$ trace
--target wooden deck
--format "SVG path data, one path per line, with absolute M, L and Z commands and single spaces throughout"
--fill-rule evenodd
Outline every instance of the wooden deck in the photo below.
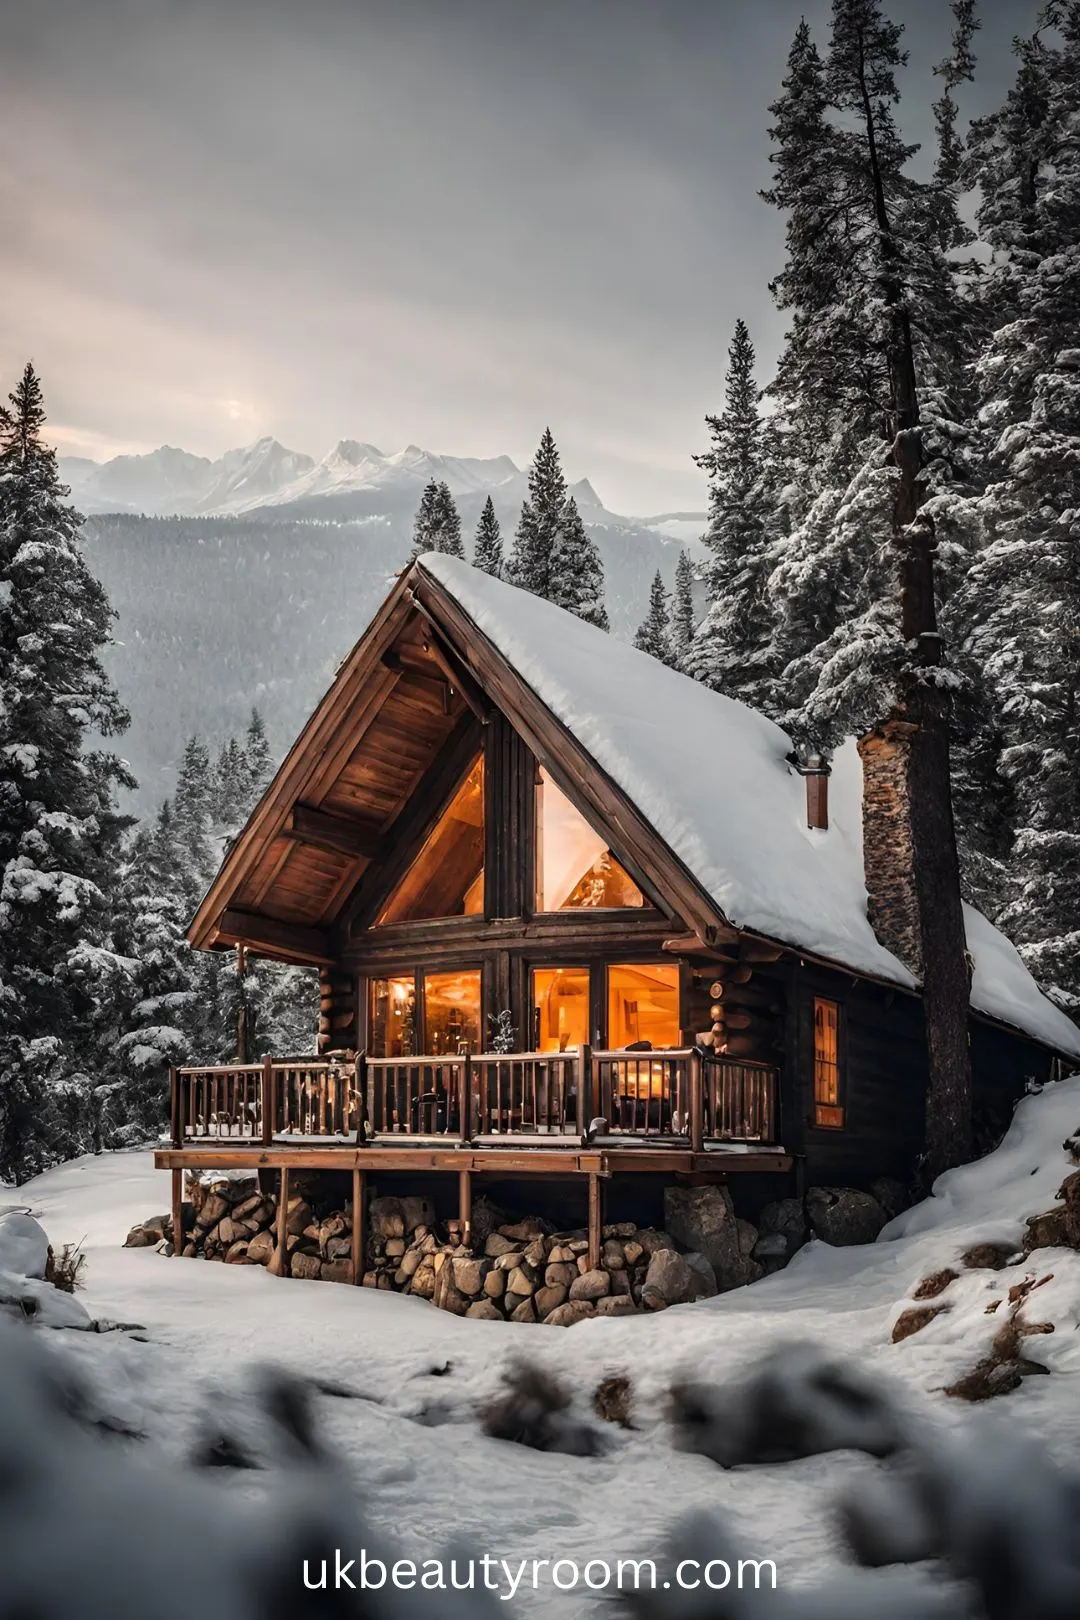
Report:
M 529 1174 L 609 1174 L 618 1169 L 668 1174 L 711 1169 L 788 1169 L 791 1162 L 776 1138 L 778 1072 L 768 1065 L 719 1056 L 699 1049 L 594 1051 L 587 1047 L 564 1053 L 462 1054 L 369 1059 L 364 1056 L 264 1060 L 258 1064 L 179 1068 L 172 1075 L 171 1146 L 156 1155 L 161 1168 L 291 1165 L 296 1168 L 471 1169 Z

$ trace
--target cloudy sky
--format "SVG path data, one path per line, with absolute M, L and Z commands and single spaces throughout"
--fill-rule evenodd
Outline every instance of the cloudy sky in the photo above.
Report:
M 43 375 L 61 451 L 100 458 L 170 442 L 209 456 L 267 433 L 318 457 L 341 437 L 468 455 L 509 454 L 523 464 L 550 422 L 571 477 L 589 476 L 609 508 L 634 513 L 703 506 L 703 485 L 689 455 L 703 444 L 702 416 L 720 403 L 726 343 L 738 314 L 750 321 L 766 372 L 782 331 L 766 288 L 780 263 L 781 223 L 755 194 L 768 179 L 767 104 L 777 91 L 790 38 L 802 12 L 825 39 L 826 0 L 272 0 L 1 0 L 0 134 L 6 158 L 0 178 L 0 365 L 10 377 L 30 354 Z M 950 27 L 946 0 L 892 0 L 909 29 L 908 128 L 921 124 Z M 992 104 L 1008 81 L 1010 34 L 1030 27 L 1030 0 L 982 0 L 981 85 L 968 107 Z

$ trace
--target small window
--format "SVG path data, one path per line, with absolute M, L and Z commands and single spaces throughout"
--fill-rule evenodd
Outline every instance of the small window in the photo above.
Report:
M 484 765 L 482 756 L 476 760 L 406 874 L 398 884 L 378 919 L 381 924 L 484 913 Z
M 820 1128 L 842 1129 L 844 1125 L 844 1109 L 841 1103 L 841 1089 L 839 1035 L 840 1008 L 838 1003 L 824 998 L 814 998 L 814 1124 Z
M 639 908 L 645 905 L 644 894 L 609 849 L 603 836 L 595 831 L 554 782 L 546 770 L 540 768 L 536 792 L 536 909 L 544 914 L 566 909 L 615 908 Z
M 679 969 L 676 963 L 615 964 L 608 967 L 608 1044 L 613 1050 L 632 1047 L 671 1048 L 679 1046 Z
M 397 1057 L 410 1056 L 415 1053 L 415 980 L 411 975 L 374 979 L 370 983 L 369 1022 L 369 1049 L 373 1057 Z
M 480 1047 L 481 976 L 479 968 L 452 972 L 427 973 L 424 977 L 424 1053 L 434 1055 L 451 1055 L 478 1051 Z
M 539 1051 L 565 1051 L 587 1044 L 589 1037 L 590 999 L 590 977 L 588 969 L 583 967 L 536 968 L 532 973 L 533 1049 Z

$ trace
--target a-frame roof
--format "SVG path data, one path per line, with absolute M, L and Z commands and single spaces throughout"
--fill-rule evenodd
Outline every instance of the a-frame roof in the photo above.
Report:
M 502 710 L 538 756 L 561 774 L 619 852 L 645 871 L 670 908 L 703 937 L 735 927 L 877 980 L 915 989 L 909 970 L 877 941 L 867 919 L 861 843 L 861 767 L 852 745 L 834 766 L 827 833 L 806 828 L 803 784 L 788 762 L 792 741 L 770 721 L 552 606 L 449 557 L 429 554 L 401 576 L 347 660 L 225 860 L 189 931 L 192 943 L 204 947 L 244 941 L 292 960 L 333 961 L 335 924 L 364 869 L 453 734 L 492 704 Z M 1040 993 L 1011 943 L 970 907 L 966 926 L 974 964 L 972 1007 L 1070 1056 L 1080 1057 L 1080 1031 Z

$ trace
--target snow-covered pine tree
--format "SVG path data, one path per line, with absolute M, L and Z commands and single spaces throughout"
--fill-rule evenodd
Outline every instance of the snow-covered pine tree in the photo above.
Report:
M 634 637 L 634 646 L 666 664 L 675 665 L 670 630 L 669 598 L 659 568 L 655 573 L 650 590 L 648 610 Z
M 500 526 L 495 511 L 493 501 L 489 494 L 482 509 L 474 541 L 473 564 L 479 569 L 496 578 L 501 578 L 503 574 L 503 546 Z
M 708 474 L 710 519 L 704 539 L 710 551 L 705 574 L 709 608 L 685 656 L 686 671 L 706 684 L 767 713 L 773 712 L 776 669 L 773 607 L 767 586 L 775 561 L 769 537 L 773 506 L 766 449 L 766 431 L 760 414 L 753 345 L 745 322 L 738 320 L 730 347 L 724 413 L 706 419 L 711 439 L 710 449 L 694 459 Z
M 214 820 L 223 822 L 234 818 L 243 811 L 247 804 L 249 792 L 249 777 L 243 749 L 236 736 L 229 738 L 220 748 L 214 773 L 212 799 Z
M 433 542 L 432 549 L 465 560 L 465 554 L 461 531 L 460 516 L 447 483 L 442 482 L 437 485 L 434 510 Z
M 437 542 L 440 518 L 440 487 L 438 482 L 433 480 L 424 487 L 419 505 L 414 520 L 411 551 L 407 561 L 410 566 L 421 554 L 439 549 Z
M 215 864 L 212 837 L 218 807 L 215 781 L 206 744 L 197 736 L 192 736 L 185 745 L 173 803 L 173 829 L 178 851 L 179 877 L 192 908 L 197 904 L 211 876 Z
M 56 1159 L 85 1150 L 94 1140 L 92 1071 L 100 1054 L 93 1049 L 100 976 L 112 980 L 117 959 L 111 949 L 110 904 L 116 888 L 121 835 L 127 822 L 116 811 L 115 790 L 135 784 L 114 754 L 87 747 L 88 734 L 108 737 L 124 729 L 128 718 L 103 670 L 99 655 L 109 639 L 111 614 L 105 593 L 86 565 L 77 537 L 82 518 L 67 504 L 53 452 L 42 440 L 46 412 L 39 379 L 29 364 L 0 419 L 0 815 L 0 1175 L 22 1179 Z
M 511 583 L 549 600 L 553 599 L 552 557 L 563 531 L 568 499 L 568 491 L 557 448 L 550 427 L 545 429 L 529 472 L 527 499 L 523 505 L 507 570 L 507 578 Z
M 587 532 L 574 498 L 569 496 L 564 507 L 559 532 L 551 554 L 549 599 L 586 622 L 606 631 L 610 626 L 605 604 L 603 566 L 595 543 Z
M 1080 0 L 1061 0 L 1044 8 L 1036 37 L 1018 42 L 1019 70 L 1005 105 L 974 130 L 970 162 L 980 196 L 978 224 L 995 255 L 984 288 L 986 315 L 994 329 L 978 367 L 980 417 L 990 436 L 990 475 L 979 506 L 986 546 L 972 566 L 965 602 L 970 614 L 969 650 L 996 683 L 1006 743 L 1001 766 L 1016 799 L 1014 884 L 1000 918 L 1031 967 L 1067 1007 L 1080 1012 L 1080 578 L 1080 357 L 1076 315 L 1080 302 Z
M 246 776 L 246 792 L 245 801 L 249 811 L 257 803 L 273 775 L 273 760 L 264 720 L 258 708 L 253 707 L 243 746 L 243 753 Z
M 693 594 L 694 572 L 689 552 L 685 549 L 680 552 L 676 567 L 670 614 L 669 636 L 673 666 L 687 672 L 687 656 L 693 641 L 695 622 L 695 614 Z

